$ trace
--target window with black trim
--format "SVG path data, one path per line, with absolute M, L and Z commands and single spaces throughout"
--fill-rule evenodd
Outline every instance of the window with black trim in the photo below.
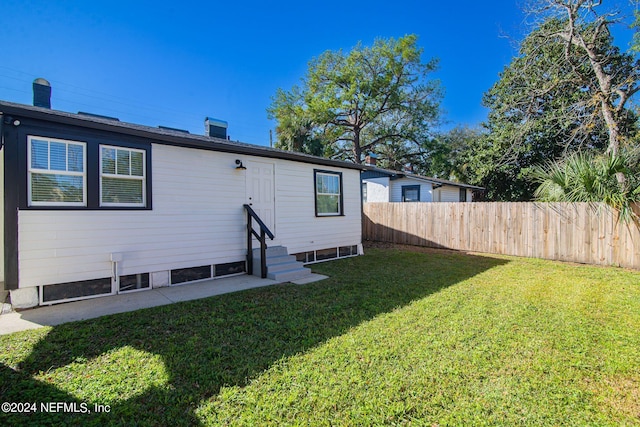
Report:
M 29 134 L 25 135 L 26 143 L 18 146 L 19 163 L 18 170 L 25 177 L 19 181 L 19 189 L 21 196 L 18 201 L 20 209 L 51 210 L 148 210 L 152 209 L 151 143 L 147 141 L 135 140 L 116 134 L 113 140 L 90 134 L 83 135 L 61 131 L 49 136 Z
M 86 143 L 65 140 L 28 136 L 28 206 L 86 206 L 87 195 L 86 190 Z
M 466 202 L 467 200 L 467 192 L 465 188 L 460 188 L 459 191 L 459 201 L 462 202 Z
M 342 173 L 337 172 L 314 170 L 315 192 L 315 200 L 316 216 L 338 216 L 343 215 L 342 178 Z
M 146 194 L 145 151 L 137 149 L 100 145 L 100 206 L 132 206 L 143 207 L 146 203 Z
M 402 187 L 402 202 L 420 202 L 420 185 L 406 185 Z

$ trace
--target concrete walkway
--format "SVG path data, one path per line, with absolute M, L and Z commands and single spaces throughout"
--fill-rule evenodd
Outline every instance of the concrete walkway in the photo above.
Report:
M 40 307 L 17 312 L 13 311 L 6 313 L 0 314 L 0 335 L 24 330 L 57 325 L 69 322 L 95 318 L 106 315 L 126 312 L 184 301 L 199 299 L 222 294 L 281 283 L 270 279 L 263 279 L 249 275 L 241 275 L 189 284 L 160 288 L 132 293 L 101 297 L 85 300 Z M 291 282 L 302 285 L 325 279 L 326 275 L 312 274 L 304 279 Z

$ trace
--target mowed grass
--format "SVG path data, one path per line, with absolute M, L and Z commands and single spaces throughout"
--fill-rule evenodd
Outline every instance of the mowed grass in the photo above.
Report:
M 640 425 L 640 273 L 621 269 L 583 266 L 537 260 L 401 248 L 371 249 L 364 256 L 315 265 L 313 269 L 332 278 L 308 286 L 281 285 L 0 337 L 0 401 L 85 403 L 91 411 L 95 404 L 108 405 L 110 413 L 70 413 L 0 414 L 1 425 L 421 425 Z

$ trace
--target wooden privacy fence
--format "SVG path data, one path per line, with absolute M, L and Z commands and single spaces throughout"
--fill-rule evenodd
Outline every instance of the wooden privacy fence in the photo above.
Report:
M 484 203 L 364 203 L 363 239 L 369 240 L 466 251 L 492 253 L 594 264 L 620 266 L 640 269 L 640 231 L 636 223 L 625 224 L 617 221 L 617 213 L 604 204 L 591 205 L 586 203 Z

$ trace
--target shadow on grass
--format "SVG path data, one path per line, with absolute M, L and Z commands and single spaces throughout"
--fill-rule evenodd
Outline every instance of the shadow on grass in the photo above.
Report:
M 38 414 L 12 416 L 8 424 L 44 425 L 48 424 L 143 425 L 199 425 L 193 411 L 203 400 L 216 395 L 222 386 L 243 386 L 279 359 L 305 351 L 368 320 L 453 285 L 507 261 L 499 259 L 441 251 L 429 253 L 372 249 L 364 256 L 315 265 L 313 270 L 332 277 L 324 281 L 305 286 L 281 285 L 242 292 L 62 325 L 54 328 L 38 343 L 16 371 L 4 366 L 0 372 L 0 397 L 2 401 L 77 402 L 77 398 L 53 386 L 33 379 L 34 375 L 78 362 L 82 363 L 110 352 L 126 347 L 161 356 L 169 377 L 166 385 L 152 386 L 127 399 L 115 400 L 109 414 Z M 90 406 L 106 402 L 86 402 Z

